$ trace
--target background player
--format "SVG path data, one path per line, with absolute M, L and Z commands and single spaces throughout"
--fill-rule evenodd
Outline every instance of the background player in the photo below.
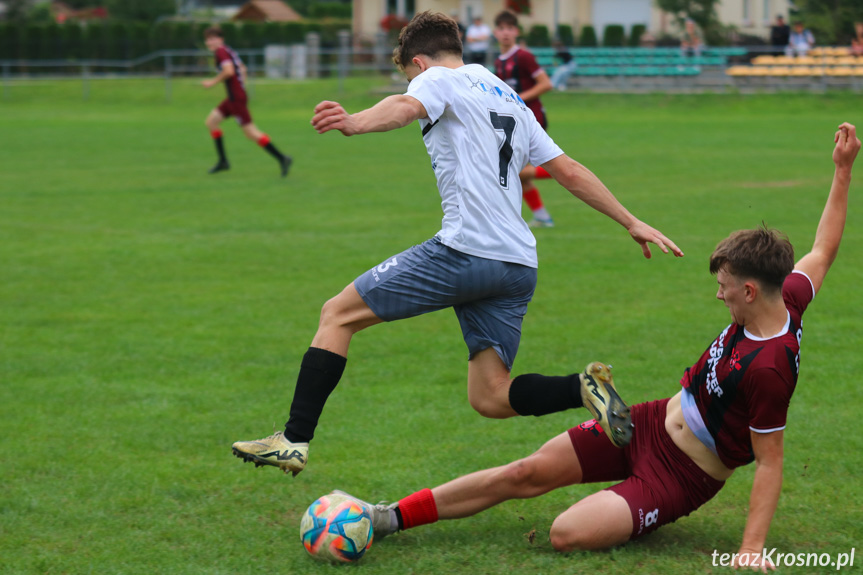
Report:
M 719 286 L 716 297 L 727 305 L 732 321 L 681 379 L 682 389 L 672 398 L 632 406 L 632 418 L 635 428 L 632 441 L 622 449 L 615 448 L 593 421 L 586 422 L 550 440 L 531 456 L 509 464 L 467 475 L 435 488 L 421 490 L 390 506 L 372 505 L 375 541 L 393 532 L 445 519 L 465 518 L 507 500 L 536 497 L 554 489 L 578 483 L 623 481 L 577 502 L 554 520 L 550 532 L 552 546 L 559 551 L 606 548 L 643 535 L 692 512 L 714 496 L 737 467 L 756 461 L 746 527 L 735 563 L 740 566 L 773 568 L 761 555 L 782 487 L 783 441 L 788 406 L 797 382 L 803 313 L 820 288 L 839 250 L 845 224 L 852 166 L 861 146 L 854 126 L 844 123 L 835 136 L 833 181 L 817 230 L 811 251 L 794 264 L 793 248 L 785 236 L 765 228 L 735 232 L 719 244 L 709 260 Z
M 205 122 L 214 140 L 219 158 L 218 162 L 209 170 L 210 174 L 230 169 L 224 148 L 223 134 L 218 125 L 229 117 L 234 116 L 246 136 L 263 148 L 279 162 L 282 177 L 286 176 L 292 162 L 292 158 L 281 153 L 271 142 L 269 136 L 258 129 L 253 122 L 248 107 L 248 99 L 246 89 L 246 68 L 236 53 L 224 43 L 222 32 L 218 27 L 210 27 L 205 32 L 205 43 L 208 49 L 213 52 L 219 73 L 215 77 L 202 81 L 204 88 L 210 88 L 224 81 L 227 92 L 227 98 L 211 111 Z
M 401 31 L 394 59 L 410 81 L 407 94 L 390 96 L 369 109 L 350 115 L 337 102 L 320 102 L 311 123 L 320 134 L 336 129 L 347 136 L 398 129 L 419 120 L 422 136 L 431 157 L 444 212 L 442 228 L 431 240 L 394 256 L 359 277 L 323 306 L 319 327 L 302 362 L 285 431 L 261 440 L 234 443 L 233 453 L 247 461 L 275 466 L 295 474 L 305 467 L 309 445 L 326 401 L 342 376 L 352 335 L 370 326 L 450 307 L 456 311 L 468 349 L 468 395 L 471 405 L 484 416 L 501 419 L 518 415 L 542 415 L 582 405 L 585 385 L 592 386 L 588 399 L 601 395 L 603 404 L 592 408 L 616 420 L 606 431 L 618 444 L 627 442 L 629 431 L 628 410 L 614 391 L 606 368 L 592 364 L 584 375 L 555 377 L 527 373 L 512 379 L 510 373 L 520 340 L 522 320 L 536 285 L 536 242 L 521 214 L 521 189 L 517 175 L 528 161 L 544 166 L 572 194 L 622 225 L 650 258 L 649 242 L 657 244 L 663 252 L 684 255 L 672 241 L 628 212 L 594 174 L 564 153 L 539 126 L 531 110 L 502 82 L 481 65 L 464 65 L 458 25 L 447 15 L 422 12 Z
M 516 15 L 509 11 L 503 11 L 496 16 L 494 34 L 499 44 L 501 53 L 495 61 L 495 73 L 515 91 L 533 112 L 537 120 L 544 130 L 548 127 L 545 111 L 539 97 L 552 89 L 552 83 L 546 72 L 540 67 L 532 53 L 520 47 L 517 43 L 520 32 Z M 545 207 L 539 191 L 533 182 L 534 178 L 551 178 L 547 171 L 529 166 L 520 173 L 524 199 L 533 214 L 533 220 L 528 224 L 532 227 L 553 227 L 553 220 Z

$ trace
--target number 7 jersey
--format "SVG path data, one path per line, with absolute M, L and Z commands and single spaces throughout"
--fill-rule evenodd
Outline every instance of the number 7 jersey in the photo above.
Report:
M 431 160 L 441 198 L 443 211 L 442 228 L 437 235 L 443 244 L 461 252 L 480 257 L 537 267 L 536 241 L 521 215 L 522 191 L 518 174 L 528 162 L 538 166 L 564 153 L 543 130 L 528 107 L 509 86 L 480 65 L 467 65 L 454 69 L 434 65 L 413 79 L 405 93 L 421 102 L 429 117 L 420 121 L 422 136 Z

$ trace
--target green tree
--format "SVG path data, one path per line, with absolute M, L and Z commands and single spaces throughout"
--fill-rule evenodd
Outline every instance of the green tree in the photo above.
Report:
M 715 45 L 720 23 L 715 10 L 719 0 L 656 0 L 658 7 L 672 16 L 676 21 L 681 30 L 683 30 L 685 20 L 690 17 L 704 32 L 706 43 Z
M 598 41 L 595 29 L 592 25 L 587 25 L 582 28 L 581 33 L 578 40 L 578 45 L 582 47 L 595 47 L 598 45 Z
M 610 24 L 605 27 L 603 35 L 603 46 L 610 47 L 623 47 L 625 40 L 625 31 L 624 26 L 617 24 Z
M 536 24 L 530 28 L 526 38 L 528 46 L 535 47 L 547 47 L 551 45 L 551 40 L 548 26 Z
M 135 20 L 152 22 L 163 16 L 169 16 L 174 14 L 176 10 L 176 4 L 175 0 L 104 0 L 104 4 L 112 18 L 127 20 Z
M 6 5 L 6 19 L 11 22 L 20 23 L 26 21 L 32 9 L 29 0 L 7 0 Z
M 817 43 L 823 45 L 849 43 L 854 31 L 853 24 L 857 21 L 863 21 L 863 3 L 859 0 L 799 0 L 795 3 L 799 11 L 794 19 L 802 20 L 815 36 Z
M 568 47 L 573 46 L 575 42 L 573 30 L 571 25 L 565 24 L 559 24 L 557 31 L 557 38 L 563 45 Z
M 646 25 L 642 24 L 634 24 L 631 29 L 631 31 L 627 42 L 628 46 L 632 47 L 636 47 L 640 46 L 640 42 L 641 38 L 646 31 Z

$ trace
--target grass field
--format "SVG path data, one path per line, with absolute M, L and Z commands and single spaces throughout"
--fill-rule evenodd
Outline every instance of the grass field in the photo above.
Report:
M 327 405 L 311 451 L 310 466 L 296 479 L 241 463 L 229 453 L 232 441 L 266 436 L 285 421 L 300 360 L 316 328 L 320 305 L 359 273 L 439 230 L 440 206 L 427 156 L 415 126 L 390 134 L 349 138 L 316 135 L 308 123 L 315 102 L 338 98 L 353 112 L 377 101 L 369 81 L 350 80 L 340 95 L 336 82 L 258 83 L 251 108 L 259 126 L 296 159 L 289 179 L 280 180 L 275 162 L 225 124 L 231 172 L 207 176 L 216 155 L 202 120 L 223 95 L 192 80 L 174 82 L 169 103 L 160 80 L 93 81 L 86 102 L 76 81 L 12 84 L 0 106 L 0 573 L 132 574 L 332 573 L 338 568 L 312 562 L 298 542 L 299 515 L 317 496 L 339 487 L 371 500 L 394 499 L 465 473 L 528 455 L 548 438 L 587 418 L 586 411 L 502 421 L 485 420 L 471 410 L 465 395 L 466 353 L 455 316 L 449 311 L 371 329 L 355 337 L 345 377 Z M 558 227 L 539 230 L 540 276 L 514 372 L 571 373 L 593 359 L 612 363 L 620 390 L 631 403 L 673 395 L 682 372 L 730 321 L 706 266 L 712 247 L 730 231 L 764 222 L 787 232 L 802 256 L 811 243 L 832 175 L 832 133 L 842 120 L 863 124 L 859 95 L 673 96 L 584 95 L 569 93 L 546 98 L 552 134 L 565 150 L 595 171 L 631 210 L 675 240 L 687 256 L 644 259 L 625 231 L 545 181 L 541 188 Z M 807 317 L 800 380 L 789 414 L 783 495 L 767 543 L 783 552 L 844 553 L 863 544 L 860 411 L 863 200 L 855 181 L 842 251 Z M 715 572 L 710 554 L 737 551 L 744 525 L 754 465 L 739 470 L 722 492 L 701 510 L 639 541 L 606 552 L 555 554 L 545 534 L 556 514 L 597 486 L 577 486 L 533 500 L 509 502 L 476 517 L 408 531 L 376 545 L 356 568 L 365 574 L 653 573 L 680 574 Z M 818 573 L 818 568 L 786 568 L 785 573 Z

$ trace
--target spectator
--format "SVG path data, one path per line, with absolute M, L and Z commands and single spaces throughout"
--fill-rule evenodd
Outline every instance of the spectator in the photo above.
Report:
M 577 69 L 577 63 L 574 59 L 568 48 L 559 42 L 555 42 L 554 46 L 556 51 L 555 55 L 555 59 L 559 61 L 559 64 L 551 77 L 552 88 L 559 90 L 565 90 L 567 80 L 572 73 Z
M 685 21 L 684 32 L 681 41 L 681 45 L 684 55 L 699 57 L 704 44 L 702 33 L 692 18 Z
M 475 16 L 473 22 L 466 30 L 467 54 L 467 63 L 473 63 L 486 65 L 487 55 L 491 34 L 491 30 L 483 21 L 481 16 Z
M 815 40 L 813 34 L 809 30 L 805 28 L 802 21 L 795 21 L 794 28 L 790 35 L 789 43 L 785 53 L 790 56 L 805 56 L 815 44 Z
M 776 23 L 771 27 L 770 36 L 770 41 L 774 54 L 782 54 L 786 47 L 789 45 L 791 32 L 790 27 L 785 21 L 785 20 L 782 14 L 776 16 Z
M 459 31 L 460 39 L 464 45 L 466 38 L 466 33 L 467 29 L 462 23 L 460 19 L 459 14 L 457 10 L 450 11 L 450 16 L 457 24 Z
M 855 35 L 852 39 L 851 44 L 851 49 L 853 54 L 857 56 L 863 56 L 863 21 L 855 22 L 854 26 L 855 28 Z

